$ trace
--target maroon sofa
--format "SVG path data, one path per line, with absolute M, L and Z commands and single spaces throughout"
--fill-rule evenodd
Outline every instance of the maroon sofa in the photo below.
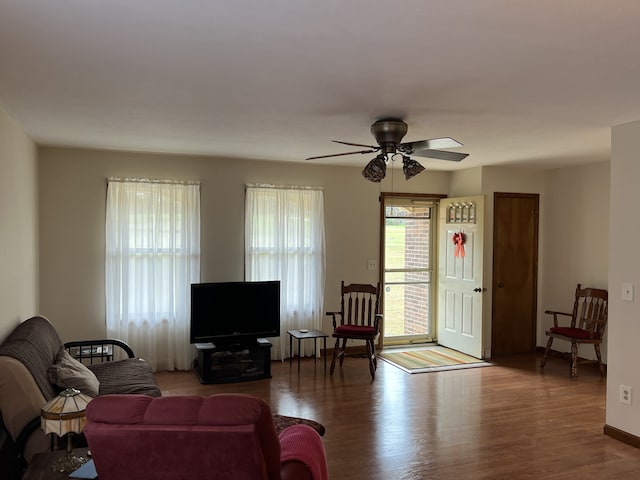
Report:
M 109 395 L 96 398 L 88 404 L 87 421 L 84 430 L 100 480 L 120 480 L 126 478 L 141 480 L 225 479 L 244 480 L 269 479 L 324 480 L 328 478 L 325 452 L 321 437 L 314 429 L 306 425 L 296 425 L 286 428 L 277 436 L 269 405 L 255 396 L 238 394 L 220 394 L 207 397 L 187 396 L 173 396 L 154 398 L 143 395 Z

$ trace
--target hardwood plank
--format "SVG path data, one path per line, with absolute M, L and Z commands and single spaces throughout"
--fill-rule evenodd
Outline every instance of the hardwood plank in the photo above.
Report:
M 562 357 L 549 357 L 544 373 L 539 370 L 540 353 L 497 358 L 496 366 L 411 375 L 379 359 L 375 381 L 371 381 L 366 359 L 348 357 L 332 377 L 326 374 L 320 360 L 315 367 L 312 359 L 303 359 L 299 375 L 295 364 L 272 362 L 272 379 L 232 384 L 200 385 L 194 372 L 160 372 L 156 375 L 164 395 L 184 394 L 207 395 L 222 392 L 252 393 L 265 399 L 275 413 L 310 418 L 323 423 L 327 430 L 324 440 L 331 478 L 344 480 L 450 478 L 475 479 L 599 479 L 636 478 L 640 473 L 640 450 L 604 434 L 606 381 L 592 365 L 580 367 L 577 380 L 570 380 L 568 362 Z

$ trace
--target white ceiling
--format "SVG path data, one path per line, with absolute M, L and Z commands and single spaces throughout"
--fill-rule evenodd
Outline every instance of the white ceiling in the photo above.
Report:
M 373 145 L 369 125 L 380 117 L 402 117 L 410 126 L 405 142 L 448 135 L 460 141 L 470 156 L 459 164 L 419 158 L 428 169 L 451 169 L 496 164 L 512 164 L 543 168 L 607 160 L 610 153 L 610 126 L 640 119 L 640 2 L 633 0 L 316 0 L 0 0 L 0 105 L 40 144 L 299 161 L 309 156 L 351 151 L 351 147 L 332 144 L 333 139 Z M 364 165 L 370 156 L 356 155 L 316 161 L 321 164 Z

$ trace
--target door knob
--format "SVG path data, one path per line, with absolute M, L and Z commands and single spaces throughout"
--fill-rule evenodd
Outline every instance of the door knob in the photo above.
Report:
M 504 286 L 505 286 L 503 282 L 500 282 L 498 285 L 499 288 L 504 288 Z
M 486 291 L 486 290 L 487 289 L 478 287 L 473 289 L 474 292 L 478 293 Z

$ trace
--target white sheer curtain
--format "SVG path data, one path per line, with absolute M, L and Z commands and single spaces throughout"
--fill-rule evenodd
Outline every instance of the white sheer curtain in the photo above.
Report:
M 324 208 L 322 190 L 309 187 L 254 186 L 246 188 L 245 237 L 245 277 L 247 281 L 281 280 L 281 313 L 280 338 L 272 338 L 272 359 L 283 359 L 289 356 L 287 329 L 320 329 L 323 311 L 325 269 Z M 311 342 L 303 342 L 306 349 L 311 355 L 313 346 Z
M 137 355 L 148 361 L 154 370 L 185 370 L 191 367 L 194 352 L 189 342 L 190 310 L 190 284 L 200 282 L 200 191 L 198 183 L 108 178 L 106 222 L 106 315 L 108 336 L 121 339 L 130 344 Z

